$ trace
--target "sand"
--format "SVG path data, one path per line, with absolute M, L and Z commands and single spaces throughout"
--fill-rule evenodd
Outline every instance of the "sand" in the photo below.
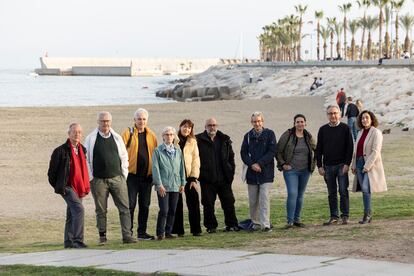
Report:
M 308 129 L 316 135 L 319 126 L 325 123 L 326 119 L 324 112 L 324 99 L 320 97 L 294 97 L 260 100 L 228 101 L 193 103 L 177 103 L 134 106 L 77 107 L 47 108 L 0 108 L 0 120 L 0 176 L 0 218 L 15 217 L 30 217 L 34 218 L 57 217 L 63 217 L 66 206 L 61 197 L 54 193 L 47 180 L 47 171 L 51 154 L 54 148 L 65 142 L 67 135 L 67 128 L 70 123 L 77 121 L 84 127 L 84 137 L 96 127 L 96 115 L 98 111 L 105 110 L 110 111 L 113 115 L 113 128 L 119 132 L 132 125 L 133 113 L 139 107 L 143 107 L 149 110 L 149 126 L 157 133 L 159 140 L 162 128 L 168 125 L 177 127 L 182 119 L 189 118 L 195 122 L 195 129 L 196 133 L 203 131 L 205 118 L 214 117 L 218 120 L 220 130 L 229 135 L 233 141 L 233 147 L 236 154 L 237 175 L 235 179 L 234 187 L 236 198 L 247 198 L 245 185 L 240 182 L 240 172 L 241 164 L 239 151 L 244 133 L 251 129 L 250 116 L 252 112 L 258 110 L 264 112 L 265 118 L 265 126 L 273 129 L 278 137 L 288 128 L 292 126 L 293 116 L 297 113 L 304 113 L 308 119 Z M 89 194 L 84 202 L 87 215 L 93 215 L 94 211 L 93 199 Z M 157 206 L 156 202 L 153 198 L 152 205 L 153 209 Z

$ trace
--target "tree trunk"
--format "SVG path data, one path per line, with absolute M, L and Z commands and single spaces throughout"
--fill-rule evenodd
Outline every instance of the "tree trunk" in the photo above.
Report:
M 343 26 L 344 30 L 344 51 L 343 56 L 344 54 L 344 60 L 347 60 L 347 38 L 346 34 L 347 30 L 347 19 L 345 15 L 344 20 L 344 28 Z
M 398 11 L 396 15 L 395 28 L 396 35 L 395 40 L 395 54 L 394 58 L 398 59 L 400 57 L 399 46 L 399 16 Z
M 326 60 L 327 56 L 327 45 L 326 40 L 324 40 L 323 49 L 323 59 Z
M 320 23 L 318 20 L 317 25 L 317 59 L 319 62 L 320 58 Z
M 356 48 L 355 44 L 355 40 L 353 35 L 351 42 L 351 60 L 354 61 L 355 59 L 355 46 Z
M 410 46 L 410 40 L 408 34 L 408 32 L 405 38 L 404 45 L 404 50 L 405 52 L 409 52 L 411 47 Z
M 390 58 L 390 36 L 388 32 L 386 32 L 384 40 L 385 40 L 385 56 L 388 58 Z
M 368 35 L 367 50 L 367 59 L 370 60 L 371 58 L 371 51 L 372 45 L 371 34 L 369 31 Z
M 379 20 L 379 55 L 381 56 L 383 54 L 382 51 L 382 32 L 383 18 L 383 14 L 382 9 L 380 9 Z
M 302 36 L 301 34 L 303 21 L 302 20 L 302 16 L 300 17 L 299 28 L 299 40 L 297 46 L 297 60 L 300 61 L 301 61 L 301 44 Z
M 338 40 L 336 45 L 337 57 L 337 58 L 341 57 L 341 44 L 339 40 Z
M 333 57 L 333 46 L 334 42 L 333 39 L 334 37 L 333 32 L 331 32 L 330 37 L 330 57 L 332 61 Z

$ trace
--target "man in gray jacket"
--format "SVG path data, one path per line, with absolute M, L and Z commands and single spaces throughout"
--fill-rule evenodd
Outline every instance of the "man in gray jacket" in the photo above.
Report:
M 119 215 L 121 224 L 123 243 L 137 243 L 136 239 L 132 237 L 127 185 L 126 184 L 126 179 L 128 172 L 128 155 L 121 136 L 114 131 L 111 127 L 112 117 L 109 112 L 103 111 L 98 113 L 98 127 L 92 133 L 88 135 L 85 141 L 85 146 L 87 150 L 87 157 L 91 182 L 91 189 L 95 204 L 95 208 L 97 222 L 97 226 L 99 233 L 99 243 L 102 245 L 107 242 L 106 233 L 107 215 L 107 203 L 109 194 L 111 194 L 115 204 L 119 211 Z

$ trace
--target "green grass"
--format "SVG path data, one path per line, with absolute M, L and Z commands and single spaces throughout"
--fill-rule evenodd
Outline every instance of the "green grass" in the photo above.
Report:
M 256 242 L 278 239 L 278 242 L 286 242 L 290 239 L 312 240 L 329 238 L 344 240 L 363 238 L 371 239 L 369 233 L 378 232 L 380 236 L 376 235 L 377 239 L 385 238 L 387 232 L 379 229 L 375 222 L 379 220 L 396 221 L 414 218 L 414 191 L 412 179 L 414 164 L 414 140 L 408 135 L 384 143 L 383 157 L 389 191 L 384 193 L 374 193 L 372 199 L 373 218 L 374 223 L 362 228 L 356 223 L 363 216 L 362 193 L 350 193 L 350 218 L 354 223 L 344 228 L 340 227 L 332 231 L 332 228 L 320 227 L 323 222 L 329 218 L 329 211 L 326 187 L 322 178 L 315 173 L 311 179 L 306 194 L 302 214 L 302 220 L 308 227 L 304 229 L 296 229 L 292 231 L 282 230 L 286 220 L 285 206 L 286 194 L 283 180 L 279 173 L 276 182 L 276 186 L 272 193 L 271 206 L 271 220 L 275 228 L 272 233 L 263 233 L 259 232 L 251 233 L 244 232 L 236 233 L 227 233 L 220 231 L 216 234 L 205 234 L 201 237 L 193 237 L 188 233 L 189 229 L 188 220 L 185 219 L 186 236 L 175 240 L 153 241 L 147 241 L 126 245 L 122 244 L 118 214 L 114 208 L 108 212 L 108 238 L 109 242 L 104 248 L 97 245 L 98 234 L 95 225 L 95 217 L 91 215 L 85 217 L 85 241 L 92 249 L 167 249 L 216 248 L 239 249 L 250 248 Z M 34 219 L 30 218 L 1 218 L 0 223 L 0 252 L 30 252 L 63 249 L 64 214 L 59 218 Z M 236 183 L 234 188 L 236 192 L 236 211 L 239 222 L 249 217 L 248 213 L 247 198 L 244 185 Z M 148 228 L 148 233 L 154 233 L 157 213 L 157 202 L 152 202 L 152 208 L 150 214 Z M 223 213 L 218 202 L 216 212 L 220 230 L 224 228 L 224 223 Z
M 75 275 L 90 276 L 94 275 L 107 276 L 112 276 L 145 275 L 139 273 L 119 271 L 104 269 L 87 268 L 67 267 L 58 267 L 40 266 L 18 265 L 8 265 L 6 266 L 0 266 L 0 274 L 6 276 L 8 275 L 12 276 L 17 275 L 30 275 L 53 276 L 58 275 L 63 276 L 67 275 L 70 276 Z M 156 274 L 144 274 L 147 275 L 177 275 L 172 273 L 158 273 Z

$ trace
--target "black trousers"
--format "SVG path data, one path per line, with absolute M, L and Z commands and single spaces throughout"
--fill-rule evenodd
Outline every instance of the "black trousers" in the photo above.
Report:
M 190 227 L 190 233 L 195 234 L 201 233 L 201 222 L 199 194 L 195 188 L 190 189 L 191 182 L 187 182 L 185 186 L 185 190 L 186 202 L 188 210 L 188 214 Z M 184 227 L 183 202 L 182 194 L 179 195 L 177 206 L 175 214 L 175 219 L 172 231 L 173 234 L 185 234 Z
M 129 207 L 131 219 L 131 232 L 133 232 L 133 228 L 134 214 L 138 198 L 138 226 L 137 231 L 138 235 L 145 234 L 147 229 L 147 224 L 149 212 L 149 208 L 151 199 L 151 187 L 152 177 L 141 177 L 134 174 L 128 174 L 127 181 L 128 193 L 129 203 Z
M 217 196 L 219 197 L 224 214 L 225 220 L 225 225 L 228 227 L 234 227 L 238 225 L 238 221 L 236 216 L 234 204 L 235 204 L 235 199 L 231 188 L 231 184 L 225 183 L 201 183 L 201 188 L 202 202 L 204 214 L 204 226 L 208 229 L 218 228 L 218 223 L 215 214 L 215 203 Z

